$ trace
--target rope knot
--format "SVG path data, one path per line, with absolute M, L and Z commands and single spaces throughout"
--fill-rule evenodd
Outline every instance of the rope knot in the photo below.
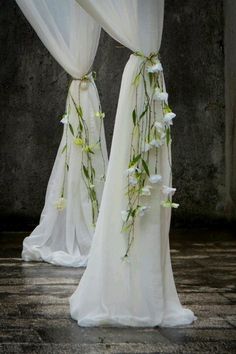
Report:
M 80 78 L 72 78 L 73 81 L 80 81 L 79 86 L 80 89 L 83 90 L 87 90 L 89 86 L 89 84 L 93 82 L 96 78 L 96 73 L 95 71 L 91 71 Z

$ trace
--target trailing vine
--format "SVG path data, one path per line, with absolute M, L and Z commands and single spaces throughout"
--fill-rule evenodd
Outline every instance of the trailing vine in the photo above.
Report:
M 99 210 L 99 206 L 95 184 L 96 172 L 93 163 L 93 156 L 98 149 L 101 154 L 103 162 L 103 174 L 100 179 L 105 179 L 105 160 L 103 154 L 101 142 L 101 137 L 103 121 L 105 114 L 101 111 L 101 107 L 99 105 L 99 111 L 94 113 L 94 119 L 100 119 L 99 128 L 99 133 L 98 140 L 94 143 L 91 142 L 89 130 L 80 101 L 80 91 L 87 89 L 89 84 L 93 84 L 93 81 L 88 74 L 80 79 L 79 90 L 78 105 L 71 93 L 69 93 L 71 101 L 76 112 L 77 118 L 77 124 L 73 126 L 70 120 L 70 103 L 68 106 L 68 112 L 63 117 L 61 121 L 65 126 L 66 143 L 62 150 L 62 154 L 65 154 L 65 160 L 64 175 L 61 196 L 56 206 L 60 210 L 64 209 L 65 205 L 65 182 L 66 176 L 69 170 L 68 155 L 68 149 L 69 133 L 72 138 L 74 144 L 81 149 L 81 175 L 87 190 L 90 201 L 91 208 L 92 222 L 93 226 L 95 226 Z
M 133 126 L 131 138 L 130 153 L 128 168 L 125 172 L 127 179 L 126 195 L 128 199 L 127 208 L 120 213 L 123 221 L 122 233 L 126 233 L 128 237 L 127 249 L 123 258 L 127 258 L 131 247 L 135 237 L 135 223 L 137 218 L 145 215 L 149 211 L 150 207 L 146 201 L 146 197 L 150 197 L 155 186 L 160 184 L 162 180 L 162 176 L 158 174 L 158 159 L 161 148 L 166 144 L 168 152 L 168 159 L 170 170 L 169 185 L 171 185 L 172 173 L 170 153 L 171 137 L 171 128 L 172 122 L 176 115 L 172 111 L 168 104 L 168 95 L 165 91 L 163 70 L 158 53 L 153 53 L 148 56 L 136 51 L 135 55 L 141 58 L 141 63 L 137 73 L 132 84 L 135 86 L 135 94 L 136 100 L 132 115 Z M 172 196 L 176 189 L 169 186 L 162 185 L 161 191 L 165 199 L 160 202 L 163 207 L 171 207 L 176 208 L 180 205 L 172 202 Z M 143 90 L 144 94 L 144 102 L 142 107 L 139 106 L 139 94 Z M 157 101 L 161 110 L 161 114 L 157 114 Z

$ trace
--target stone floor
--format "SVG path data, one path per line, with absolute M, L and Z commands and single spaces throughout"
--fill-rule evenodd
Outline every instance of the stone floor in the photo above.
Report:
M 235 304 L 236 296 L 236 271 L 235 267 L 236 241 L 232 232 L 201 230 L 179 230 L 172 233 L 171 238 L 171 247 L 172 261 L 176 283 L 181 301 L 195 312 L 199 319 L 194 324 L 186 327 L 172 328 L 135 329 L 131 328 L 79 328 L 75 322 L 69 318 L 68 298 L 74 291 L 83 272 L 81 269 L 62 268 L 44 263 L 23 263 L 20 258 L 21 243 L 25 233 L 6 233 L 0 235 L 0 353 L 27 353 L 31 354 L 48 353 L 52 354 L 71 353 L 89 354 L 110 353 L 124 354 L 133 353 L 221 353 L 236 353 L 236 308 Z

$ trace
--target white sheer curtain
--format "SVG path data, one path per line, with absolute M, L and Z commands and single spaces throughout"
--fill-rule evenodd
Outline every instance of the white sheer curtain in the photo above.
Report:
M 142 58 L 136 55 L 131 55 L 123 74 L 117 112 L 111 152 L 100 211 L 87 267 L 77 289 L 70 299 L 71 316 L 82 326 L 111 325 L 150 326 L 171 326 L 187 324 L 191 323 L 195 318 L 191 310 L 182 307 L 178 298 L 172 273 L 169 248 L 169 237 L 170 209 L 160 207 L 161 193 L 159 186 L 153 185 L 152 194 L 149 200 L 150 211 L 136 222 L 134 241 L 127 261 L 122 260 L 127 248 L 127 235 L 121 231 L 122 227 L 121 211 L 125 209 L 127 204 L 127 198 L 125 194 L 127 179 L 124 173 L 128 166 L 133 125 L 132 118 L 132 113 L 136 100 L 135 87 L 132 83 L 137 74 Z M 140 51 L 147 55 L 153 52 L 158 52 L 161 42 L 164 6 L 164 0 L 77 0 L 82 7 L 101 24 L 104 29 L 117 40 L 134 51 Z M 158 173 L 162 175 L 163 184 L 169 184 L 170 170 L 167 153 L 167 148 L 163 147 L 159 156 Z M 142 108 L 144 101 L 144 90 L 139 88 L 138 105 Z M 156 102 L 155 108 L 161 120 L 160 103 Z
M 15 0 L 45 46 L 62 67 L 74 78 L 70 86 L 67 99 L 65 115 L 62 121 L 64 128 L 63 135 L 48 185 L 45 203 L 39 224 L 29 237 L 24 240 L 22 256 L 24 260 L 42 260 L 55 264 L 67 266 L 85 266 L 94 231 L 91 204 L 83 173 L 82 167 L 84 152 L 79 139 L 82 128 L 78 124 L 83 124 L 86 129 L 87 139 L 89 136 L 89 146 L 94 147 L 94 154 L 91 153 L 91 159 L 96 174 L 93 178 L 93 185 L 88 187 L 96 192 L 98 203 L 100 202 L 104 181 L 104 172 L 107 162 L 107 156 L 102 119 L 96 112 L 101 112 L 99 99 L 96 87 L 92 76 L 89 72 L 95 56 L 100 36 L 100 26 L 73 0 Z M 83 119 L 78 115 L 79 105 L 82 109 Z

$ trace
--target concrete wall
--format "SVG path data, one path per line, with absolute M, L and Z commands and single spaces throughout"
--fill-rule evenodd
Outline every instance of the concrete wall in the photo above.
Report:
M 179 189 L 176 198 L 182 206 L 174 214 L 175 223 L 181 222 L 188 224 L 193 220 L 207 223 L 225 218 L 224 205 L 225 192 L 224 183 L 225 170 L 224 163 L 224 65 L 223 42 L 223 0 L 166 0 L 165 21 L 161 53 L 171 105 L 178 116 L 173 131 L 173 151 L 174 185 Z M 68 77 L 43 46 L 13 0 L 0 0 L 0 114 L 1 118 L 0 141 L 0 213 L 2 227 L 13 227 L 17 220 L 21 228 L 36 221 L 43 206 L 45 192 L 48 180 L 62 132 L 62 128 L 58 120 L 64 109 L 68 81 Z M 98 76 L 97 85 L 100 92 L 103 109 L 106 113 L 106 133 L 109 147 L 111 140 L 115 113 L 123 68 L 130 54 L 129 50 L 121 46 L 103 32 L 94 67 Z
M 174 215 L 182 220 L 198 219 L 206 223 L 224 218 L 225 183 L 224 178 L 225 171 L 224 150 L 225 129 L 224 116 L 224 52 L 223 32 L 224 28 L 223 9 L 223 2 L 219 0 L 196 0 L 171 0 L 166 2 L 165 21 L 162 51 L 167 83 L 170 95 L 170 101 L 178 116 L 174 127 L 173 152 L 174 174 L 174 184 L 178 189 L 177 197 L 182 205 Z
M 225 0 L 224 4 L 225 16 L 225 96 L 226 110 L 225 114 L 226 120 L 226 142 L 225 146 L 226 156 L 226 203 L 225 208 L 227 217 L 230 219 L 236 219 L 236 20 L 236 2 L 233 0 Z

